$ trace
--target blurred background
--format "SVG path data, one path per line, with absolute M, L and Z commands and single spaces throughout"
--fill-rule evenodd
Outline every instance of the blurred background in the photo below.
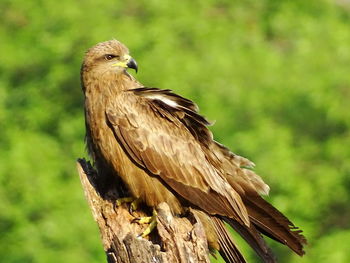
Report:
M 300 258 L 281 245 L 270 242 L 280 262 L 350 262 L 350 211 L 349 207 L 350 171 L 350 72 L 350 0 L 338 0 L 252 1 L 215 0 L 169 1 L 160 0 L 118 1 L 66 0 L 52 1 L 1 0 L 0 6 L 0 262 L 12 263 L 23 262 L 53 262 L 96 263 L 105 261 L 98 230 L 83 195 L 75 164 L 77 157 L 87 157 L 84 144 L 83 97 L 80 86 L 80 66 L 85 51 L 98 42 L 115 38 L 126 44 L 139 65 L 138 80 L 148 86 L 170 89 L 197 102 L 205 116 L 217 122 L 211 129 L 215 135 L 215 139 L 228 146 L 236 153 L 255 161 L 257 171 L 271 187 L 269 200 L 302 228 L 309 242 L 304 258 Z M 249 262 L 260 262 L 252 251 L 241 241 L 240 244 Z

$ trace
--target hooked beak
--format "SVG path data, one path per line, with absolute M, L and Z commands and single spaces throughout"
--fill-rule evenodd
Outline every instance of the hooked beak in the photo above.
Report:
M 128 64 L 126 64 L 128 68 L 130 68 L 134 69 L 137 74 L 138 70 L 138 67 L 136 61 L 132 58 L 130 56 L 130 58 L 127 63 Z
M 135 70 L 137 74 L 138 69 L 136 61 L 129 55 L 124 55 L 123 58 L 123 60 L 118 62 L 112 65 L 115 66 L 126 68 L 130 68 L 135 69 Z

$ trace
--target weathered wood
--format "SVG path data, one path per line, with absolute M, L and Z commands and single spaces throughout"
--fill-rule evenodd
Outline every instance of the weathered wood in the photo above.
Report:
M 109 188 L 106 192 L 102 192 L 97 188 L 99 178 L 96 172 L 89 163 L 83 159 L 79 159 L 77 163 L 78 171 L 85 195 L 91 209 L 93 216 L 99 227 L 101 235 L 102 244 L 106 254 L 108 263 L 147 263 L 151 262 L 158 263 L 209 263 L 207 242 L 203 227 L 200 221 L 190 210 L 187 217 L 179 217 L 172 215 L 168 205 L 164 202 L 156 208 L 158 213 L 157 220 L 157 229 L 152 232 L 148 239 L 137 237 L 147 226 L 132 222 L 135 217 L 146 216 L 145 211 L 135 211 L 132 215 L 129 211 L 129 204 L 124 204 L 118 207 L 115 206 L 115 201 L 120 195 L 117 188 Z

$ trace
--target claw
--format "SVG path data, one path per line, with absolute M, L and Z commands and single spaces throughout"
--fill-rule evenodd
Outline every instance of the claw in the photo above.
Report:
M 116 205 L 119 206 L 120 206 L 125 203 L 131 203 L 135 201 L 135 198 L 131 197 L 124 197 L 122 198 L 118 198 L 116 201 Z
M 130 208 L 132 212 L 138 209 L 140 202 L 141 202 L 140 199 L 133 199 L 135 200 L 131 202 Z
M 137 210 L 140 202 L 140 199 L 137 199 L 133 197 L 123 197 L 125 198 L 120 198 L 116 200 L 116 206 L 119 206 L 123 204 L 124 203 L 130 203 L 129 209 L 129 213 L 134 216 L 134 211 Z
M 157 224 L 157 213 L 155 209 L 153 209 L 153 211 L 152 216 L 148 217 L 144 217 L 136 218 L 133 220 L 132 219 L 132 223 L 136 222 L 139 224 L 149 224 L 147 228 L 141 233 L 136 237 L 141 237 L 143 238 L 147 236 L 153 231 Z
M 142 217 L 134 218 L 131 222 L 131 223 L 146 224 L 150 224 L 152 221 L 153 220 L 153 216 L 149 216 L 151 217 Z

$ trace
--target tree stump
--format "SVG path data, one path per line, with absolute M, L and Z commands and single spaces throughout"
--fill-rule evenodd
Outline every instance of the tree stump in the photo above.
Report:
M 124 204 L 120 206 L 116 207 L 116 199 L 121 196 L 117 187 L 110 187 L 107 191 L 102 190 L 98 187 L 100 179 L 95 169 L 84 159 L 78 159 L 77 166 L 84 193 L 92 212 L 94 218 L 97 223 L 100 230 L 103 247 L 105 251 L 108 263 L 198 263 L 209 263 L 207 240 L 205 234 L 203 227 L 200 221 L 190 210 L 186 217 L 179 217 L 172 214 L 169 207 L 166 203 L 161 203 L 156 209 L 158 213 L 157 220 L 157 228 L 146 238 L 137 237 L 147 226 L 132 222 L 136 217 L 147 216 L 147 209 L 138 210 L 131 214 L 129 210 L 129 204 Z

